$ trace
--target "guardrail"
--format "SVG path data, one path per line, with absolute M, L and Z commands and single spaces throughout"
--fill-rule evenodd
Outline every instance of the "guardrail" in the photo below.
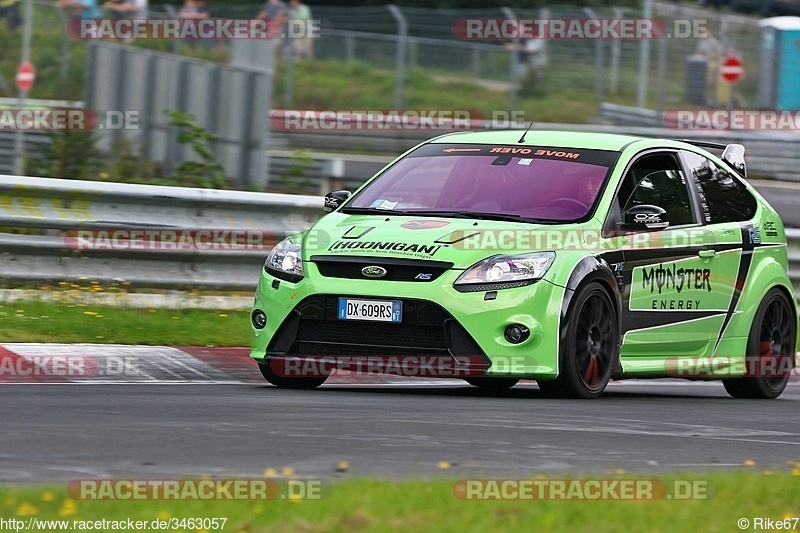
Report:
M 266 254 L 265 247 L 287 235 L 309 228 L 322 213 L 322 197 L 169 187 L 6 176 L 0 176 L 0 273 L 0 280 L 7 285 L 60 281 L 76 282 L 85 281 L 116 282 L 149 287 L 253 288 Z M 102 242 L 113 235 L 113 230 L 125 230 L 130 239 L 143 238 L 132 231 L 157 233 L 158 244 L 132 247 L 121 236 L 119 242 Z M 168 245 L 169 235 L 192 238 L 202 235 L 207 249 L 193 245 L 181 247 Z M 91 246 L 82 246 L 80 230 L 107 233 L 91 233 Z M 239 247 L 228 246 L 234 240 L 244 243 Z M 12 234 L 20 230 L 33 234 Z
M 315 181 L 331 177 L 327 160 L 342 159 L 346 167 L 343 178 L 363 182 L 388 161 L 417 144 L 445 132 L 426 129 L 392 129 L 386 130 L 345 129 L 333 131 L 304 130 L 290 131 L 274 131 L 270 136 L 270 172 L 272 178 L 279 177 L 292 166 L 292 150 L 322 152 L 342 152 L 309 165 L 307 176 Z M 800 147 L 797 132 L 683 130 L 642 125 L 625 125 L 538 123 L 534 125 L 539 130 L 580 131 L 637 135 L 661 138 L 690 138 L 710 140 L 718 142 L 743 144 L 747 151 L 748 172 L 750 177 L 800 182 L 800 174 L 797 170 L 797 162 L 800 158 Z M 0 131 L 0 173 L 13 171 L 13 131 Z M 30 143 L 45 143 L 50 141 L 42 132 L 30 132 L 27 136 Z M 651 120 L 655 115 L 650 112 L 636 116 L 643 122 Z M 475 128 L 485 127 L 481 121 L 476 121 Z M 526 128 L 529 124 L 515 124 L 516 128 Z M 355 152 L 369 155 L 350 155 L 345 152 Z M 604 108 L 612 108 L 612 104 L 604 104 Z M 313 191 L 324 189 L 320 186 Z
M 355 190 L 394 159 L 394 156 L 363 155 L 300 151 L 295 152 L 286 150 L 270 150 L 270 168 L 271 174 L 270 189 L 276 192 L 319 194 L 324 195 L 331 191 L 339 189 Z
M 271 245 L 288 235 L 308 228 L 323 214 L 321 197 L 310 196 L 184 188 L 7 176 L 0 176 L 0 286 L 13 287 L 46 282 L 83 282 L 122 283 L 140 287 L 177 289 L 188 288 L 252 290 L 256 284 L 259 270 Z M 202 231 L 220 236 L 216 246 L 150 246 L 128 247 L 125 240 L 103 243 L 101 238 L 113 239 L 114 230 L 123 230 L 125 236 L 134 240 L 133 231 L 196 236 Z M 800 229 L 788 229 L 789 273 L 800 295 Z M 90 247 L 80 246 L 81 229 L 94 238 Z M 225 246 L 237 234 L 249 244 L 238 247 Z M 13 234 L 13 230 L 22 230 L 28 234 Z
M 786 233 L 788 248 L 789 270 L 789 274 L 799 300 L 800 298 L 800 229 L 787 228 Z
M 755 177 L 800 182 L 800 174 L 797 170 L 797 162 L 800 157 L 800 149 L 797 142 L 799 136 L 795 130 L 774 131 L 760 130 L 699 130 L 668 128 L 664 127 L 664 115 L 655 111 L 634 107 L 603 103 L 600 107 L 600 116 L 616 124 L 605 126 L 591 126 L 591 131 L 609 131 L 617 133 L 624 132 L 632 134 L 656 137 L 691 139 L 705 139 L 726 144 L 743 144 L 747 152 L 748 175 Z
M 745 145 L 749 177 L 800 182 L 800 173 L 797 168 L 797 162 L 800 158 L 800 145 L 797 133 L 792 131 L 702 130 L 690 130 L 648 126 L 651 120 L 663 125 L 663 120 L 651 111 L 639 115 L 635 125 L 583 124 L 536 123 L 534 127 L 540 130 L 575 131 L 637 135 L 648 137 L 675 139 L 703 139 L 727 144 L 736 143 Z M 274 147 L 284 149 L 304 149 L 318 151 L 357 151 L 361 153 L 384 154 L 399 154 L 421 142 L 442 133 L 424 129 L 388 130 L 344 129 L 330 132 L 309 130 L 287 131 L 275 131 L 271 137 Z M 525 129 L 529 124 L 514 124 L 515 128 Z M 489 125 L 476 121 L 476 129 Z M 610 108 L 612 104 L 604 104 L 604 108 Z

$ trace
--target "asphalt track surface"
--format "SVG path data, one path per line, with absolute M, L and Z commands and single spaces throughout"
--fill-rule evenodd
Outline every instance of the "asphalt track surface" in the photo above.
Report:
M 590 401 L 544 399 L 534 383 L 524 383 L 503 394 L 489 394 L 457 381 L 403 381 L 393 384 L 331 385 L 312 391 L 281 390 L 258 382 L 233 384 L 78 384 L 0 385 L 0 481 L 25 483 L 106 477 L 152 479 L 197 475 L 232 476 L 260 476 L 268 468 L 292 467 L 296 475 L 328 478 L 369 475 L 396 477 L 568 475 L 622 469 L 628 472 L 741 469 L 745 460 L 755 460 L 760 468 L 786 468 L 786 460 L 800 460 L 800 385 L 794 384 L 776 401 L 733 400 L 727 396 L 720 383 L 633 381 L 612 384 L 602 399 Z M 351 463 L 347 474 L 335 473 L 339 461 Z M 437 467 L 440 460 L 453 465 L 446 471 Z

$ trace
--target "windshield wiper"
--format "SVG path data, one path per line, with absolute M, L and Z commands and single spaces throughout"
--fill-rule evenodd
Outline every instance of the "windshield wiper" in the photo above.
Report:
M 394 210 L 373 208 L 371 207 L 345 207 L 341 209 L 341 213 L 350 214 L 407 214 L 407 212 Z
M 517 214 L 497 213 L 473 211 L 465 211 L 408 211 L 409 214 L 420 216 L 435 216 L 449 218 L 460 218 L 486 220 L 491 220 L 517 222 L 546 223 L 560 222 L 555 220 L 528 218 Z
M 454 218 L 488 220 L 547 224 L 558 223 L 562 223 L 565 221 L 550 219 L 543 219 L 524 217 L 518 214 L 496 213 L 463 210 L 459 211 L 413 210 L 394 210 L 380 209 L 369 207 L 345 207 L 340 211 L 345 214 L 368 214 L 391 215 Z

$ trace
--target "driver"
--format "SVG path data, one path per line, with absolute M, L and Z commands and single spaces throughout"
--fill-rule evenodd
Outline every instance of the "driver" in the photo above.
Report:
M 600 182 L 597 177 L 591 176 L 593 177 L 587 177 L 582 180 L 577 194 L 576 199 L 589 208 L 593 205 L 600 188 Z

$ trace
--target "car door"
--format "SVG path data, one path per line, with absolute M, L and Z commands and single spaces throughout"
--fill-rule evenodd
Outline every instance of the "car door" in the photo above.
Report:
M 688 151 L 681 151 L 681 157 L 696 191 L 702 221 L 714 235 L 716 243 L 716 256 L 713 263 L 714 271 L 714 291 L 718 296 L 720 308 L 725 310 L 726 314 L 718 330 L 714 331 L 712 350 L 715 353 L 723 332 L 734 312 L 745 283 L 752 259 L 754 247 L 762 241 L 761 229 L 754 226 L 751 220 L 754 216 L 757 208 L 757 202 L 738 178 L 703 155 Z
M 704 355 L 708 353 L 713 331 L 718 331 L 722 321 L 721 301 L 715 291 L 717 280 L 714 265 L 716 258 L 714 233 L 702 222 L 694 187 L 688 179 L 677 152 L 664 150 L 645 153 L 632 162 L 621 182 L 606 226 L 608 230 L 615 226 L 624 234 L 622 250 L 623 264 L 614 266 L 621 272 L 624 285 L 621 319 L 623 334 L 621 357 L 652 357 L 658 359 L 683 355 Z M 626 211 L 635 206 L 655 205 L 663 209 L 669 226 L 660 230 L 632 230 L 622 225 Z

